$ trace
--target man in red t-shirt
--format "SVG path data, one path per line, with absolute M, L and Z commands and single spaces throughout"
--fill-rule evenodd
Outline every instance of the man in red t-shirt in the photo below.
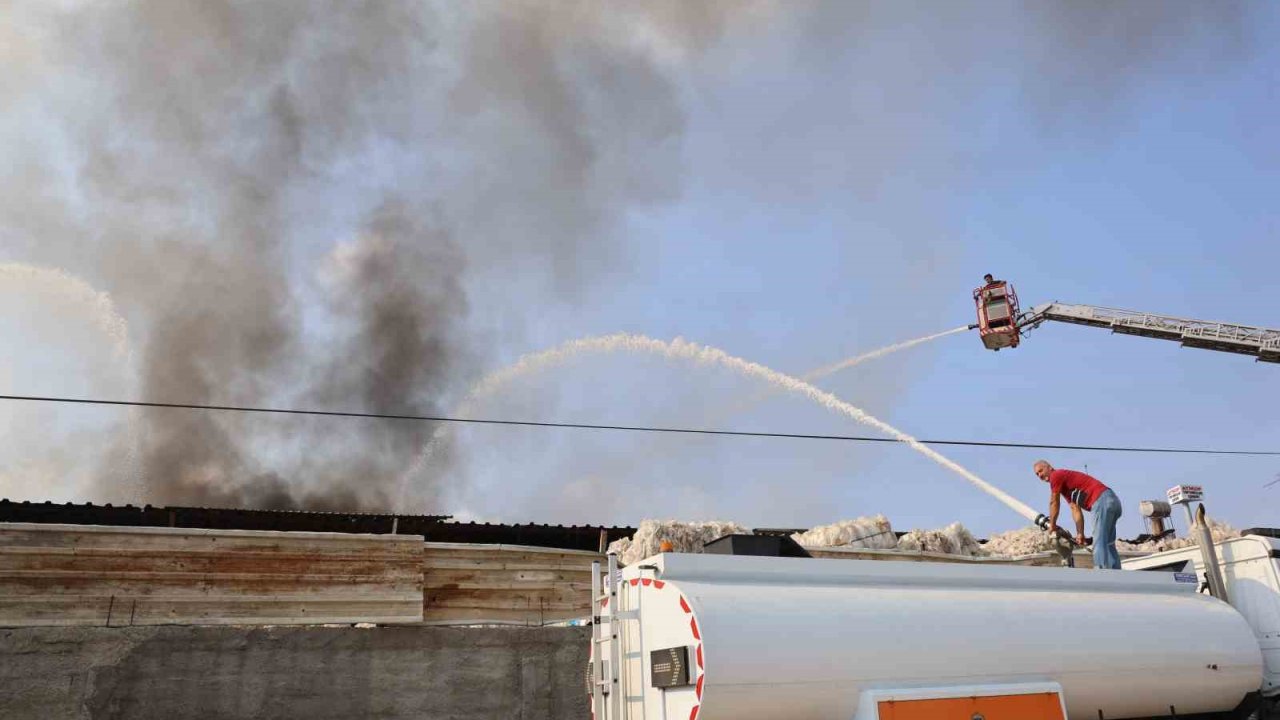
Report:
M 1087 474 L 1071 470 L 1055 469 L 1047 461 L 1039 460 L 1032 466 L 1035 473 L 1041 480 L 1050 484 L 1051 493 L 1047 527 L 1049 532 L 1056 533 L 1061 498 L 1065 498 L 1070 506 L 1077 530 L 1075 540 L 1079 545 L 1084 545 L 1084 519 L 1082 509 L 1092 511 L 1094 515 L 1094 555 L 1095 567 L 1101 569 L 1121 569 L 1120 559 L 1115 546 L 1117 522 L 1122 513 L 1120 502 L 1114 492 L 1095 478 Z

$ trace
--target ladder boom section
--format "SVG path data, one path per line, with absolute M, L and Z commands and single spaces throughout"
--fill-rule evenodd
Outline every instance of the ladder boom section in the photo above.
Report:
M 1280 363 L 1280 330 L 1234 324 L 1187 319 L 1119 309 L 1085 305 L 1076 305 L 1053 302 L 1037 306 L 1022 314 L 1017 321 L 1020 328 L 1031 329 L 1046 321 L 1062 322 L 1110 329 L 1116 333 L 1176 341 L 1185 346 L 1254 356 L 1259 361 Z

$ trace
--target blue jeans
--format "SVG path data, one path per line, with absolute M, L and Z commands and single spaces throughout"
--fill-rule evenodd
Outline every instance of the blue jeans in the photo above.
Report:
M 1099 496 L 1091 509 L 1094 515 L 1093 540 L 1094 566 L 1099 569 L 1121 569 L 1121 562 L 1115 544 L 1117 523 L 1122 514 L 1121 502 L 1111 489 L 1107 489 Z

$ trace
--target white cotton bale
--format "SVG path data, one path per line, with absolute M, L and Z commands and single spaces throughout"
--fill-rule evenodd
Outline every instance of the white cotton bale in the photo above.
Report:
M 1055 549 L 1054 539 L 1044 530 L 1034 526 L 1030 526 L 992 535 L 983 547 L 983 554 L 1002 557 L 1017 557 L 1051 551 Z
M 843 546 L 853 548 L 884 549 L 894 549 L 897 545 L 897 538 L 888 519 L 882 513 L 815 527 L 807 531 L 791 536 L 801 546 L 814 548 Z
M 662 541 L 671 542 L 674 552 L 687 553 L 701 553 L 705 544 L 726 535 L 750 533 L 749 529 L 734 522 L 724 521 L 684 522 L 679 521 L 646 519 L 642 521 L 632 537 L 616 541 L 609 546 L 608 551 L 617 554 L 621 564 L 628 565 L 644 558 L 659 554 Z
M 982 554 L 982 547 L 969 531 L 958 521 L 944 527 L 934 530 L 926 530 L 914 529 L 898 539 L 897 549 L 904 551 L 944 553 L 953 555 L 974 556 Z

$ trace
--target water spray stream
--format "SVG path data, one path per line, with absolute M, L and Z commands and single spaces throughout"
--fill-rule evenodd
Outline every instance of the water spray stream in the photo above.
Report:
M 792 377 L 762 365 L 733 356 L 719 349 L 689 342 L 679 338 L 669 342 L 638 335 L 619 333 L 611 335 L 575 340 L 549 350 L 523 356 L 514 364 L 486 377 L 475 386 L 464 403 L 467 415 L 476 402 L 519 377 L 558 365 L 579 354 L 621 352 L 654 354 L 668 359 L 722 367 L 746 377 L 762 380 L 781 390 L 800 396 L 861 423 L 873 427 L 906 444 L 935 462 L 960 476 L 1029 520 L 1035 520 L 1037 513 L 1028 506 L 912 437 L 849 403 L 798 378 Z M 422 469 L 442 432 L 438 430 L 402 480 L 402 484 Z
M 127 321 L 120 315 L 109 293 L 96 290 L 85 281 L 61 269 L 37 266 L 14 262 L 2 262 L 0 266 L 0 279 L 30 292 L 41 292 L 67 300 L 73 304 L 87 309 L 90 318 L 98 329 L 111 343 L 112 352 L 129 383 L 134 382 L 132 352 Z M 140 500 L 145 497 L 145 489 L 139 474 L 139 442 L 140 412 L 138 408 L 130 408 L 126 415 L 127 453 L 130 480 L 133 485 L 131 492 Z M 129 388 L 126 394 L 131 396 L 133 388 Z
M 845 359 L 804 373 L 799 379 L 809 383 L 829 376 L 868 361 L 880 358 L 893 353 L 951 335 L 964 332 L 970 328 L 966 325 L 942 332 L 890 345 Z M 717 425 L 723 422 L 724 418 L 743 412 L 774 395 L 774 390 L 766 390 L 732 406 L 723 413 L 704 418 L 706 425 Z
M 833 364 L 812 370 L 802 375 L 800 379 L 806 382 L 811 382 L 831 375 L 870 360 L 876 359 L 899 351 L 951 335 L 967 331 L 970 328 L 966 325 L 942 332 L 890 345 L 837 362 Z
M 800 376 L 800 379 L 810 383 L 868 361 L 954 334 L 968 330 L 969 326 L 962 326 L 954 329 L 900 342 L 873 350 L 824 366 L 811 370 Z M 743 399 L 711 408 L 702 414 L 700 421 L 702 427 L 718 427 L 727 425 L 734 416 L 744 413 L 772 397 L 779 391 L 775 387 L 769 386 Z
M 626 334 L 617 334 L 575 340 L 546 351 L 522 356 L 514 364 L 486 376 L 474 384 L 462 401 L 451 414 L 456 417 L 470 417 L 476 405 L 499 391 L 518 378 L 536 372 L 545 371 L 562 364 L 582 353 L 591 352 L 605 353 L 628 348 L 616 346 L 611 340 Z M 867 352 L 808 372 L 799 379 L 808 382 L 822 378 L 864 362 L 927 342 L 967 330 L 967 325 L 954 329 L 898 343 Z M 721 412 L 704 416 L 703 421 L 704 426 L 716 426 L 732 415 L 742 412 L 771 396 L 773 392 L 766 390 Z M 406 475 L 412 476 L 419 472 L 451 429 L 449 425 L 441 425 L 435 430 Z
M 20 263 L 0 263 L 0 278 L 8 282 L 18 283 L 65 298 L 90 310 L 90 316 L 101 332 L 111 341 L 113 353 L 119 359 L 126 362 L 130 360 L 131 350 L 129 344 L 127 322 L 119 315 L 109 294 L 97 291 L 83 280 L 60 269 L 35 266 Z

